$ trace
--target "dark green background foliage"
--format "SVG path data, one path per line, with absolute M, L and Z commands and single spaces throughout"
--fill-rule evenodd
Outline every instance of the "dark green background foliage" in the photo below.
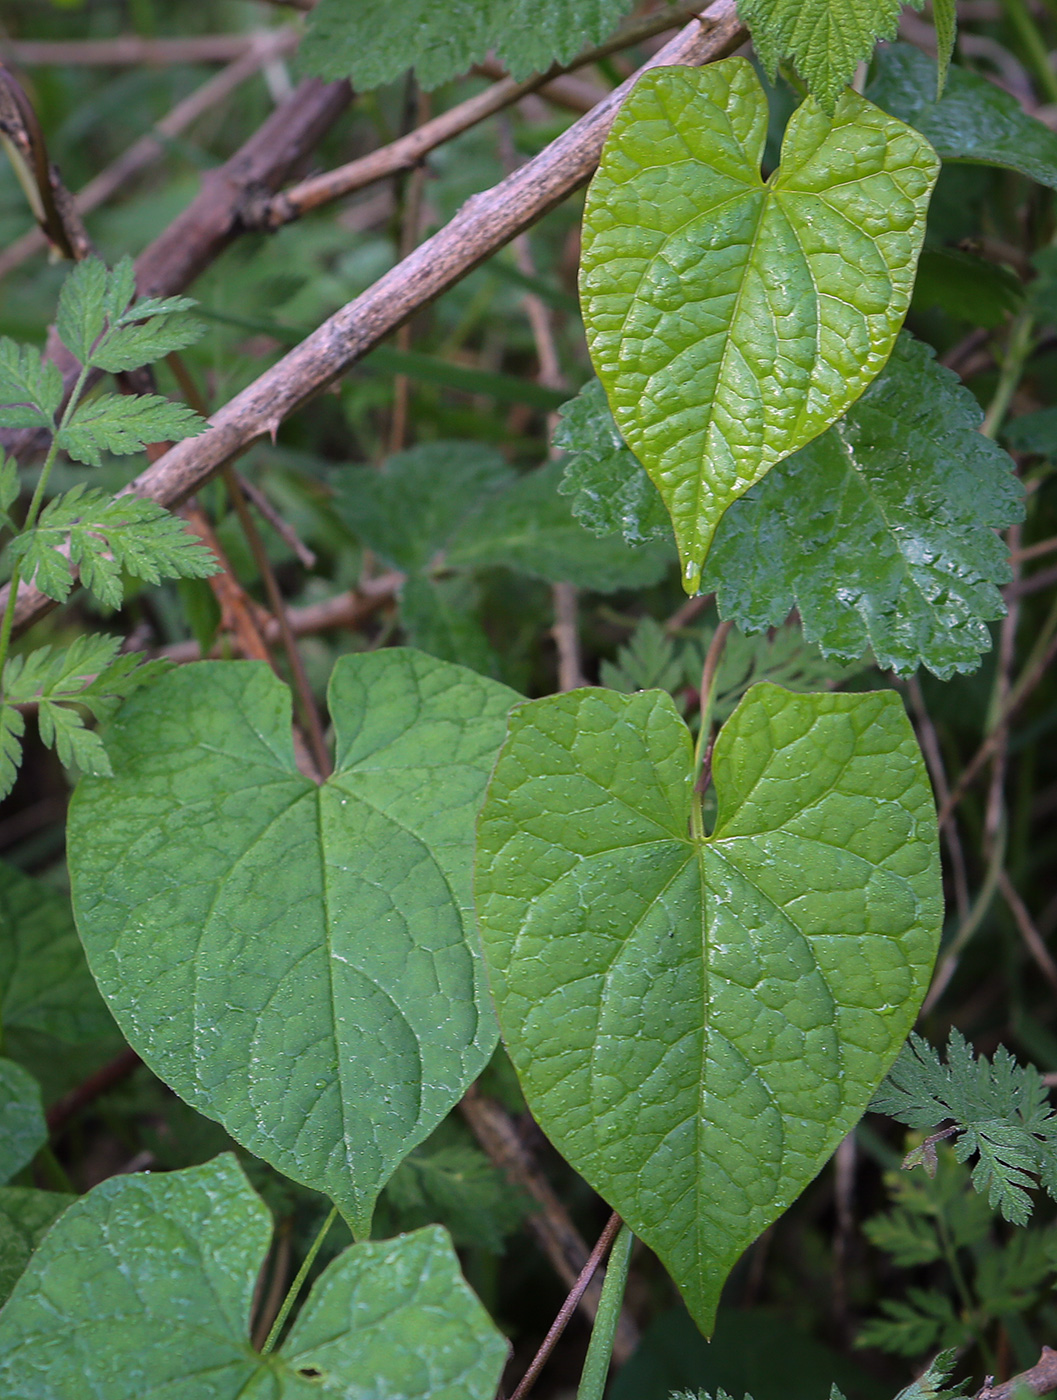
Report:
M 70 269 L 37 251 L 7 260 L 33 221 L 10 162 L 0 159 L 0 433 L 50 424 L 59 444 L 35 528 L 19 535 L 42 465 L 35 448 L 0 460 L 0 583 L 17 567 L 59 605 L 11 645 L 0 698 L 0 848 L 0 1304 L 0 1392 L 28 1400 L 191 1384 L 195 1397 L 391 1394 L 449 1400 L 509 1395 L 563 1301 L 579 1235 L 591 1246 L 616 1203 L 652 1247 L 635 1247 L 609 1400 L 748 1394 L 758 1400 L 882 1400 L 920 1376 L 906 1400 L 944 1396 L 946 1347 L 970 1386 L 1029 1367 L 1057 1337 L 1057 1139 L 1048 1092 L 1057 1071 L 1057 684 L 1057 209 L 1057 8 L 1014 1 L 919 9 L 884 0 L 746 0 L 757 44 L 688 102 L 628 145 L 644 162 L 689 120 L 748 121 L 770 178 L 789 117 L 808 94 L 857 121 L 855 90 L 930 141 L 941 162 L 905 324 L 884 367 L 828 429 L 731 497 L 688 601 L 649 436 L 667 431 L 672 381 L 616 407 L 643 462 L 625 444 L 588 350 L 577 273 L 635 284 L 624 340 L 657 317 L 695 355 L 709 337 L 693 288 L 714 289 L 714 247 L 616 277 L 574 193 L 466 275 L 241 456 L 256 539 L 219 476 L 195 497 L 223 554 L 223 573 L 176 515 L 123 488 L 144 468 L 143 446 L 185 437 L 512 169 L 546 149 L 658 48 L 638 38 L 442 144 L 420 163 L 267 233 L 233 222 L 179 299 L 131 307 L 131 266 L 307 75 L 352 81 L 356 96 L 305 155 L 296 176 L 364 156 L 488 89 L 497 63 L 520 80 L 680 7 L 663 0 L 320 0 L 312 14 L 265 0 L 5 0 L 1 40 L 68 189 L 79 190 L 232 61 L 165 45 L 294 28 L 283 54 L 215 98 L 86 220 L 99 260 Z M 105 373 L 60 427 L 58 376 L 38 359 L 52 324 L 68 349 Z M 544 1400 L 575 1395 L 590 1330 L 577 1314 L 533 1392 Z M 20 51 L 19 42 L 120 38 L 158 45 L 150 62 Z M 723 1033 L 771 1096 L 702 1071 L 708 1032 Z M 915 1014 L 938 937 L 940 970 L 910 1046 L 857 1120 Z M 619 235 L 642 260 L 651 213 L 612 198 Z M 298 635 L 299 679 L 272 623 L 276 588 Z M 696 1155 L 663 1155 L 709 1098 Z M 300 1303 L 261 1355 L 288 1286 L 306 1264 Z M 316 787 L 310 705 L 337 771 Z M 957 801 L 937 847 L 927 786 Z M 948 49 L 957 8 L 962 38 L 942 86 L 932 51 Z M 246 613 L 258 616 L 277 676 L 247 642 Z M 822 977 L 833 908 L 847 939 Z M 687 375 L 677 412 L 711 413 Z M 850 300 L 865 295 L 861 256 L 842 272 Z M 704 1206 L 682 1188 L 687 1162 L 710 1187 Z M 549 1229 L 565 1243 L 564 1274 L 539 1244 Z M 784 264 L 759 263 L 780 300 Z M 342 1212 L 310 1259 L 333 1201 Z

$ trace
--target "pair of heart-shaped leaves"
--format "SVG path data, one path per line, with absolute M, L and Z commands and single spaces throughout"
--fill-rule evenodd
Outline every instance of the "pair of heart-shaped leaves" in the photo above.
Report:
M 320 788 L 296 772 L 289 735 L 289 696 L 262 665 L 208 662 L 173 674 L 127 705 L 107 737 L 116 777 L 82 782 L 71 813 L 69 851 L 78 924 L 97 980 L 133 1046 L 177 1092 L 282 1171 L 330 1195 L 362 1234 L 383 1181 L 456 1101 L 490 1054 L 496 1035 L 470 915 L 475 815 L 496 766 L 477 827 L 477 912 L 501 1026 L 533 1111 L 559 1148 L 664 1259 L 702 1327 L 709 1329 L 723 1279 L 737 1255 L 799 1192 L 863 1110 L 914 1019 L 934 951 L 940 904 L 935 818 L 922 759 L 894 693 L 796 695 L 767 683 L 752 688 L 719 736 L 712 761 L 720 816 L 707 840 L 690 835 L 693 771 L 691 738 L 666 694 L 579 691 L 517 706 L 514 692 L 462 669 L 407 650 L 342 658 L 329 688 L 337 736 L 336 773 Z
M 924 136 L 847 90 L 829 117 L 811 98 L 793 114 L 784 137 L 780 167 L 764 182 L 760 168 L 768 126 L 767 100 L 749 62 L 737 56 L 695 71 L 684 67 L 653 70 L 638 81 L 613 125 L 585 206 L 580 287 L 588 345 L 621 432 L 657 486 L 672 517 L 687 592 L 697 590 L 703 561 L 722 513 L 773 466 L 835 422 L 883 368 L 908 309 L 938 159 Z

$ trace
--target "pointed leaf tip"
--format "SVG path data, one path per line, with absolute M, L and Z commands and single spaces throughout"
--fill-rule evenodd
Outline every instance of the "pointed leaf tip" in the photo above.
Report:
M 779 169 L 764 183 L 760 169 L 769 114 L 762 89 L 748 60 L 735 57 L 699 69 L 656 68 L 639 79 L 613 125 L 585 205 L 580 286 L 586 333 L 595 366 L 622 434 L 660 491 L 672 517 L 687 591 L 697 586 L 699 569 L 724 510 L 775 464 L 822 432 L 849 407 L 884 366 L 907 310 L 939 161 L 925 137 L 848 90 L 829 118 L 811 98 L 794 113 L 786 132 Z

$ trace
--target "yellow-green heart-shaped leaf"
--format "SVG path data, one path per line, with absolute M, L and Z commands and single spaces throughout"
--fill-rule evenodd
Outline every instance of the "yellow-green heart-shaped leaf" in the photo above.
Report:
M 502 1033 L 533 1114 L 555 1145 L 663 1260 L 702 1329 L 710 1332 L 723 1281 L 741 1252 L 799 1194 L 861 1115 L 911 1027 L 928 983 L 942 916 L 937 830 L 931 790 L 913 731 L 894 692 L 795 694 L 767 682 L 752 688 L 717 737 L 712 766 L 719 812 L 710 836 L 693 835 L 694 775 L 691 738 L 667 693 L 580 690 L 515 707 L 478 824 L 476 895 L 478 919 Z
M 766 99 L 749 62 L 733 58 L 700 69 L 657 69 L 640 78 L 614 124 L 585 205 L 581 297 L 591 355 L 623 436 L 658 487 L 673 519 L 686 589 L 694 592 L 717 523 L 727 507 L 780 460 L 814 438 L 843 414 L 884 366 L 908 308 L 929 198 L 940 164 L 926 138 L 849 90 L 829 116 L 810 98 L 794 114 L 786 131 L 780 166 L 766 182 L 760 173 L 768 120 Z

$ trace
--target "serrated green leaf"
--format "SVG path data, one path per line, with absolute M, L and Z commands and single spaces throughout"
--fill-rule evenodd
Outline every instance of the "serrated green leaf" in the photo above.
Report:
M 957 27 L 956 0 L 933 0 L 932 11 L 937 43 L 937 63 L 936 94 L 937 100 L 942 99 L 949 74 L 956 39 Z
M 79 570 L 82 583 L 108 606 L 119 607 L 124 597 L 122 570 L 153 585 L 172 577 L 206 577 L 220 570 L 215 555 L 181 521 L 156 502 L 134 495 L 111 497 L 108 493 L 79 485 L 46 505 L 35 528 L 12 542 L 13 553 L 24 560 L 25 572 L 33 574 L 40 590 L 63 602 L 72 588 L 71 564 Z
M 22 1274 L 47 1231 L 58 1217 L 76 1198 L 66 1194 L 19 1187 L 0 1187 L 0 1307 L 5 1303 L 18 1279 Z
M 789 58 L 823 108 L 831 113 L 846 84 L 852 81 L 857 65 L 869 58 L 877 40 L 894 38 L 903 0 L 826 0 L 823 4 L 791 0 L 739 0 L 739 15 L 750 26 L 755 50 L 773 78 L 780 59 Z M 920 10 L 922 0 L 910 0 Z
M 105 1034 L 113 1024 L 90 975 L 74 925 L 69 899 L 66 895 L 0 861 L 0 1022 L 6 1029 L 28 1029 L 73 1044 Z
M 415 1150 L 401 1163 L 386 1189 L 384 1201 L 397 1212 L 401 1230 L 416 1228 L 432 1222 L 442 1223 L 451 1234 L 455 1245 L 470 1246 L 501 1255 L 504 1241 L 520 1224 L 533 1207 L 533 1201 L 511 1185 L 505 1176 L 480 1151 L 468 1145 L 452 1145 L 431 1150 L 428 1146 Z
M 1046 186 L 1057 189 L 1057 134 L 1026 112 L 1016 98 L 978 74 L 957 67 L 951 68 L 943 97 L 936 99 L 933 61 L 910 44 L 897 43 L 878 51 L 874 76 L 867 90 L 869 98 L 925 135 L 943 161 L 991 165 L 1013 169 Z
M 108 275 L 104 296 L 104 309 L 107 320 L 113 325 L 121 319 L 128 309 L 135 296 L 136 289 L 134 264 L 132 258 L 126 254 L 121 258 Z
M 618 650 L 616 662 L 601 661 L 600 678 L 605 687 L 629 694 L 639 690 L 660 689 L 671 692 L 685 682 L 685 664 L 674 640 L 654 619 L 648 617 L 641 620 L 628 642 Z
M 48 747 L 54 748 L 61 763 L 68 768 L 76 767 L 86 774 L 102 777 L 111 777 L 112 767 L 101 738 L 95 731 L 87 729 L 80 714 L 68 706 L 43 698 L 38 703 L 38 730 L 41 741 Z
M 965 1383 L 956 1383 L 953 1387 L 945 1389 L 945 1384 L 953 1371 L 958 1358 L 958 1350 L 952 1347 L 939 1353 L 924 1373 L 897 1394 L 896 1400 L 948 1400 L 962 1393 Z
M 389 457 L 381 470 L 355 469 L 345 472 L 338 482 L 334 505 L 341 518 L 388 564 L 408 571 L 424 568 L 438 551 L 444 548 L 463 521 L 479 510 L 487 498 L 509 486 L 516 478 L 500 452 L 475 442 L 438 442 L 420 445 Z
M 662 578 L 672 558 L 668 548 L 656 542 L 634 549 L 613 536 L 600 538 L 582 527 L 573 515 L 569 501 L 559 493 L 562 466 L 554 461 L 520 477 L 506 490 L 486 500 L 478 511 L 457 531 L 445 554 L 446 563 L 454 568 L 505 567 L 553 582 L 565 582 L 600 592 L 648 586 Z
M 563 452 L 563 475 L 558 491 L 572 498 L 572 512 L 584 527 L 599 535 L 621 534 L 628 543 L 636 546 L 652 540 L 672 540 L 671 524 L 662 498 L 619 433 L 600 381 L 595 377 L 560 410 L 561 420 L 554 434 L 554 445 Z
M 31 1161 L 47 1140 L 48 1135 L 42 1109 L 40 1089 L 36 1081 L 22 1066 L 8 1059 L 0 1059 L 0 1183 L 5 1183 Z
M 61 373 L 53 362 L 43 360 L 39 350 L 31 346 L 21 346 L 3 336 L 0 340 L 0 405 L 30 405 L 38 409 L 44 421 L 52 425 L 63 394 L 63 383 Z
M 474 815 L 516 694 L 490 680 L 407 649 L 340 658 L 330 682 L 330 709 L 338 735 L 335 774 L 320 788 L 297 772 L 292 748 L 289 693 L 263 663 L 199 663 L 165 675 L 144 703 L 133 696 L 107 732 L 115 779 L 81 783 L 70 809 L 68 848 L 75 913 L 92 972 L 123 1031 L 150 1066 L 186 1100 L 284 1173 L 332 1196 L 359 1234 L 367 1234 L 376 1194 L 403 1157 L 432 1131 L 487 1062 L 497 1039 L 473 929 L 470 870 Z
M 440 10 L 421 5 L 420 0 L 320 0 L 313 10 L 300 55 L 308 71 L 330 79 L 349 78 L 358 90 L 369 90 L 391 81 L 412 66 L 420 86 L 429 90 L 461 74 L 492 51 L 517 79 L 548 68 L 553 62 L 567 63 L 581 48 L 602 42 L 632 7 L 633 0 L 493 0 L 485 6 L 478 0 L 449 0 Z
M 25 723 L 22 714 L 10 704 L 1 704 L 0 709 L 0 798 L 6 796 L 14 785 L 22 759 L 22 745 L 21 740 L 25 730 Z
M 49 1232 L 16 1286 L 0 1320 L 0 1392 L 30 1400 L 80 1400 L 88 1392 L 112 1400 L 139 1400 L 146 1394 L 195 1400 L 306 1400 L 311 1394 L 347 1400 L 387 1395 L 427 1400 L 492 1400 L 508 1347 L 462 1278 L 447 1235 L 436 1227 L 391 1241 L 363 1243 L 342 1253 L 319 1277 L 281 1348 L 263 1357 L 248 1340 L 254 1287 L 266 1256 L 271 1230 L 268 1212 L 231 1155 L 202 1166 L 164 1174 L 120 1176 L 107 1180 L 69 1208 Z
M 857 1347 L 872 1347 L 911 1358 L 938 1347 L 957 1347 L 971 1336 L 967 1322 L 959 1318 L 950 1299 L 936 1290 L 927 1290 L 911 1287 L 907 1289 L 907 1301 L 886 1299 L 880 1304 L 883 1317 L 871 1319 L 861 1330 L 854 1341 Z
M 66 278 L 60 291 L 56 321 L 56 329 L 60 339 L 73 356 L 83 364 L 88 364 L 92 346 L 102 333 L 106 322 L 106 304 L 108 285 L 108 272 L 102 261 L 95 257 L 88 257 L 75 264 Z
M 580 285 L 588 347 L 622 434 L 657 486 L 671 514 L 687 590 L 696 592 L 703 560 L 723 511 L 780 460 L 816 437 L 849 407 L 883 368 L 908 308 L 929 198 L 940 164 L 925 139 L 851 91 L 841 97 L 832 120 L 810 99 L 795 111 L 785 132 L 779 170 L 764 184 L 760 171 L 768 120 L 766 98 L 749 61 L 736 56 L 700 69 L 658 69 L 640 78 L 613 125 L 585 205 Z
M 475 892 L 479 925 L 503 1037 L 533 1114 L 558 1148 L 665 1263 L 700 1327 L 710 1332 L 722 1283 L 742 1250 L 799 1194 L 860 1115 L 913 1019 L 926 989 L 943 913 L 934 805 L 923 761 L 902 706 L 893 692 L 797 696 L 767 683 L 753 687 L 717 737 L 711 762 L 719 816 L 707 839 L 690 835 L 694 780 L 691 738 L 666 694 L 581 690 L 516 707 L 479 818 Z
M 155 395 L 130 396 L 117 394 L 104 394 L 79 404 L 70 422 L 57 433 L 58 445 L 76 460 L 95 466 L 101 465 L 103 452 L 124 455 L 140 451 L 149 443 L 181 440 L 199 434 L 208 426 L 207 422 L 188 407 Z
M 206 328 L 202 322 L 181 314 L 166 316 L 110 329 L 92 352 L 89 360 L 93 366 L 112 373 L 117 373 L 153 363 L 171 353 L 182 350 L 198 341 L 204 335 Z
M 12 504 L 18 499 L 21 487 L 17 462 L 0 450 L 0 527 L 13 528 L 7 513 Z
M 1022 518 L 1022 491 L 1009 456 L 977 431 L 982 415 L 977 402 L 952 373 L 936 363 L 931 349 L 905 335 L 900 338 L 885 373 L 870 386 L 839 425 L 777 467 L 726 513 L 702 575 L 704 588 L 716 588 L 720 612 L 748 632 L 782 623 L 793 606 L 799 608 L 805 635 L 828 655 L 852 659 L 871 647 L 879 665 L 905 675 L 922 664 L 942 678 L 975 668 L 991 641 L 986 622 L 1005 612 L 999 586 L 1010 578 L 1007 549 L 994 530 Z
M 54 427 L 52 418 L 34 406 L 24 404 L 0 407 L 0 427 L 15 429 L 22 429 L 43 427 L 49 429 Z

